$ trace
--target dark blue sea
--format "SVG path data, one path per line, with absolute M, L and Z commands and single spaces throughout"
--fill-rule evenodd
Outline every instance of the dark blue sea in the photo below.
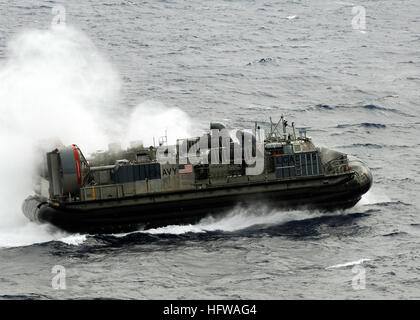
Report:
M 0 299 L 420 299 L 420 110 L 420 3 L 415 0 L 374 0 L 353 2 L 324 0 L 261 1 L 257 0 L 203 1 L 188 0 L 146 1 L 133 0 L 81 1 L 0 1 Z M 240 208 L 205 218 L 195 225 L 174 225 L 126 234 L 92 235 L 68 234 L 48 226 L 31 223 L 21 213 L 21 202 L 32 192 L 33 154 L 40 140 L 55 138 L 67 144 L 76 143 L 87 153 L 103 148 L 109 142 L 142 139 L 146 145 L 166 133 L 170 139 L 194 135 L 206 129 L 210 120 L 222 122 L 232 128 L 253 128 L 255 121 L 267 126 L 269 118 L 278 119 L 283 115 L 299 127 L 306 127 L 315 144 L 347 153 L 364 161 L 372 171 L 374 182 L 370 190 L 354 208 L 328 213 L 306 210 L 284 210 L 257 203 L 251 208 Z M 54 288 L 56 270 L 65 270 L 64 287 Z

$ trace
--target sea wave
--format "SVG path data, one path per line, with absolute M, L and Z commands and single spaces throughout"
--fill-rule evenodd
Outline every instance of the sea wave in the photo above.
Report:
M 389 108 L 372 104 L 362 105 L 335 105 L 321 104 L 317 104 L 315 105 L 311 105 L 307 107 L 307 110 L 324 110 L 328 111 L 341 110 L 355 110 L 360 109 L 358 110 L 373 111 L 379 111 L 389 113 L 393 113 L 409 117 L 415 117 L 415 116 L 397 109 L 393 108 Z

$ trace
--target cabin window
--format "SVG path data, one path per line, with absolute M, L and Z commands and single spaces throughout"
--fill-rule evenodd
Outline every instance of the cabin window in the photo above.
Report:
M 147 154 L 137 154 L 137 161 L 140 162 L 146 162 L 151 160 L 149 155 Z
M 301 152 L 301 145 L 295 145 L 293 146 L 294 152 Z

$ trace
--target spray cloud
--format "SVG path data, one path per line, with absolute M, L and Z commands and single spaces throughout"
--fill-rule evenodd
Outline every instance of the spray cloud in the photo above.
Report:
M 2 147 L 0 153 L 0 245 L 11 245 L 11 239 L 15 239 L 18 234 L 28 234 L 27 229 L 39 230 L 30 236 L 26 236 L 24 242 L 41 241 L 48 239 L 44 229 L 29 226 L 20 208 L 23 199 L 32 192 L 32 176 L 36 161 L 36 149 L 40 147 L 40 141 L 52 141 L 57 138 L 65 144 L 79 143 L 82 149 L 93 151 L 97 146 L 106 144 L 110 137 L 118 132 L 118 128 L 111 124 L 109 115 L 113 113 L 118 99 L 120 83 L 118 74 L 84 34 L 73 27 L 60 27 L 47 30 L 31 30 L 21 33 L 9 42 L 7 56 L 0 68 L 0 139 Z M 45 145 L 46 149 L 53 145 Z
M 39 162 L 41 152 L 52 149 L 58 141 L 66 145 L 77 143 L 85 154 L 101 149 L 105 149 L 109 142 L 119 142 L 128 145 L 129 141 L 142 139 L 147 146 L 153 143 L 153 137 L 163 136 L 167 130 L 170 144 L 178 138 L 184 138 L 193 132 L 193 123 L 188 115 L 180 109 L 166 107 L 157 101 L 146 101 L 126 113 L 119 105 L 120 78 L 113 66 L 105 59 L 90 40 L 84 33 L 70 26 L 59 25 L 48 30 L 28 30 L 19 34 L 9 42 L 7 56 L 4 63 L 0 65 L 0 141 L 2 146 L 0 153 L 0 246 L 22 245 L 46 241 L 62 237 L 62 233 L 53 235 L 47 232 L 47 228 L 28 222 L 21 212 L 21 205 L 24 198 L 33 193 L 32 177 Z M 129 118 L 123 118 L 128 113 Z

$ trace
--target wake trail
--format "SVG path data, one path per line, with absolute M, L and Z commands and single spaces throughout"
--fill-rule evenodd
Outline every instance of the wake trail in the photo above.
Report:
M 315 218 L 323 216 L 332 216 L 342 213 L 329 213 L 307 210 L 287 210 L 275 209 L 267 207 L 256 206 L 247 208 L 238 207 L 221 216 L 211 216 L 204 218 L 196 224 L 180 225 L 173 225 L 141 231 L 150 234 L 172 234 L 176 235 L 188 233 L 201 233 L 217 231 L 229 232 L 233 232 L 249 228 L 255 226 L 260 226 L 261 228 L 284 224 L 293 221 L 297 221 Z

